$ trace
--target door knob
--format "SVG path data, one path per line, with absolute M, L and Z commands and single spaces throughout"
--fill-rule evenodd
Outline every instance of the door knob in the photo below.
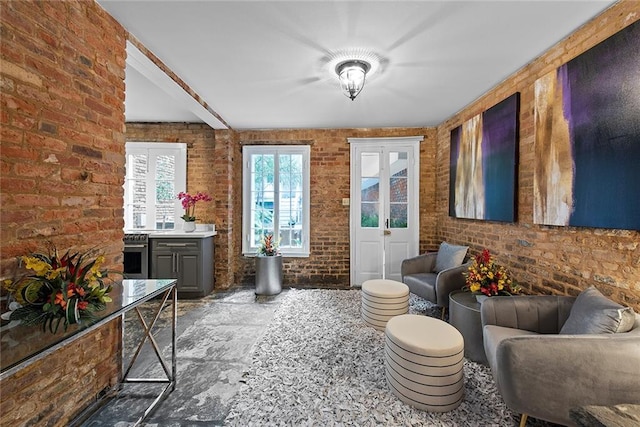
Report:
M 384 235 L 389 235 L 391 234 L 391 230 L 387 229 L 384 230 Z

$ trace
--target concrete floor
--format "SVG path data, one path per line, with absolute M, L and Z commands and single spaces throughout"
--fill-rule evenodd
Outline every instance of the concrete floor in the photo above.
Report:
M 177 382 L 175 390 L 165 398 L 142 425 L 148 426 L 177 427 L 222 425 L 233 404 L 235 396 L 242 384 L 243 376 L 251 364 L 251 356 L 253 347 L 268 326 L 286 291 L 276 296 L 256 296 L 253 287 L 215 293 L 199 300 L 178 300 L 177 339 Z M 118 398 L 112 400 L 80 425 L 95 427 L 125 427 L 134 423 L 164 386 L 154 384 L 126 385 Z M 142 352 L 128 377 L 163 377 L 163 372 L 151 347 L 145 343 Z M 127 362 L 144 333 L 134 312 L 127 315 L 125 322 L 123 344 Z M 167 307 L 161 314 L 155 338 L 163 348 L 171 339 L 171 310 Z M 158 300 L 146 304 L 141 311 L 149 324 L 158 304 Z M 163 349 L 163 357 L 170 365 L 170 351 Z

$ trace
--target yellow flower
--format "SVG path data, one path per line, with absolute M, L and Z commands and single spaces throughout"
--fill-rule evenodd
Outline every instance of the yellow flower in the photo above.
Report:
M 66 267 L 61 267 L 57 269 L 53 269 L 49 271 L 45 274 L 46 278 L 50 280 L 54 280 L 66 271 Z
M 100 270 L 101 267 L 105 260 L 104 256 L 103 255 L 99 255 L 96 259 L 94 264 L 90 270 L 90 274 L 95 277 L 102 277 Z
M 45 262 L 38 258 L 29 256 L 21 256 L 22 259 L 25 263 L 25 268 L 32 270 L 37 274 L 35 275 L 43 277 L 46 276 L 46 273 L 51 270 L 51 265 Z

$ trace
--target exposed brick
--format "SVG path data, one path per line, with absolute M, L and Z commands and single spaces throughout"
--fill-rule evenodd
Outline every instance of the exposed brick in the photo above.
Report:
M 40 122 L 39 127 L 39 131 L 49 134 L 53 135 L 57 134 L 57 127 L 55 124 L 44 122 Z
M 84 156 L 98 159 L 102 159 L 102 153 L 99 151 L 85 146 L 79 145 L 74 145 L 73 144 L 72 149 L 73 152 Z
M 98 5 L 91 1 L 44 2 L 27 0 L 3 2 L 0 14 L 2 104 L 0 206 L 0 277 L 10 277 L 15 267 L 15 257 L 44 248 L 44 241 L 49 240 L 61 249 L 87 249 L 99 242 L 104 248 L 109 270 L 122 270 L 122 184 L 120 176 L 90 185 L 81 177 L 86 163 L 106 176 L 108 170 L 123 176 L 124 159 L 123 148 L 124 104 L 110 102 L 99 113 L 115 119 L 98 124 L 96 112 L 82 104 L 88 93 L 97 98 L 124 99 L 124 83 L 125 31 Z M 118 356 L 120 331 L 119 321 L 114 321 L 97 332 L 82 338 L 75 345 L 66 347 L 2 380 L 0 384 L 0 425 L 20 425 L 65 426 L 95 395 L 90 395 L 114 383 L 119 371 Z M 96 373 L 95 364 L 100 364 L 100 376 L 87 375 L 84 383 L 74 381 L 73 366 Z M 104 65 L 92 62 L 94 57 L 101 57 L 112 64 L 121 64 L 122 69 L 114 73 Z M 86 353 L 78 351 L 85 339 L 105 344 Z M 97 148 L 92 146 L 96 136 L 111 138 L 110 144 Z M 71 208 L 61 204 L 63 194 L 66 202 L 80 200 L 81 204 Z M 105 77 L 92 81 L 94 67 Z M 101 38 L 93 37 L 89 46 L 86 37 L 88 33 L 101 34 Z M 82 77 L 82 91 L 72 81 Z
M 19 66 L 20 65 L 3 60 L 0 63 L 0 68 L 3 73 L 11 76 L 18 80 L 40 87 L 43 85 L 43 80 L 39 75 Z

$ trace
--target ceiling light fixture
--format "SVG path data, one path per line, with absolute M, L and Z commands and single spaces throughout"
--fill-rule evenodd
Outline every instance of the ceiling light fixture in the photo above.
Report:
M 367 61 L 350 59 L 342 62 L 336 65 L 335 71 L 339 78 L 341 88 L 344 94 L 353 101 L 364 87 L 366 76 L 371 68 L 371 64 Z

